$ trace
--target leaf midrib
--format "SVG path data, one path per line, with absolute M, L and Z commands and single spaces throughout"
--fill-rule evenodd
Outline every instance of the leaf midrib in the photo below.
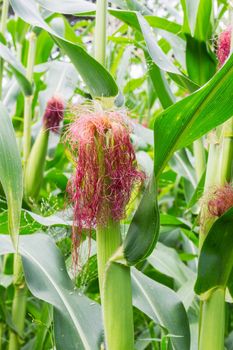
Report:
M 67 310 L 74 324 L 76 329 L 77 329 L 84 346 L 85 349 L 90 350 L 91 350 L 91 348 L 79 323 L 72 309 L 69 305 L 68 301 L 67 301 L 65 296 L 58 288 L 56 283 L 51 276 L 36 259 L 21 246 L 20 250 L 24 253 L 24 255 L 29 257 L 41 270 L 49 280 L 56 291 Z
M 206 96 L 201 104 L 197 106 L 193 114 L 193 116 L 184 126 L 180 128 L 180 132 L 178 137 L 173 144 L 173 146 L 169 152 L 167 154 L 157 171 L 157 175 L 156 173 L 155 175 L 157 179 L 162 172 L 166 164 L 171 157 L 174 152 L 178 149 L 177 146 L 179 143 L 180 139 L 184 138 L 184 136 L 187 132 L 188 127 L 192 125 L 195 121 L 198 114 L 199 113 L 203 110 L 208 103 L 210 99 L 215 92 L 219 87 L 219 85 L 223 85 L 224 81 L 228 79 L 228 77 L 233 69 L 232 64 L 229 69 L 220 81 L 219 80 L 216 84 Z

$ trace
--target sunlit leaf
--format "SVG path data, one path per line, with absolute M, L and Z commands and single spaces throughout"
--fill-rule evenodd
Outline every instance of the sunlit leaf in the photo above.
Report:
M 55 41 L 62 50 L 67 54 L 87 85 L 91 93 L 95 97 L 100 97 L 104 96 L 109 97 L 117 95 L 118 91 L 117 85 L 112 77 L 102 65 L 100 64 L 83 49 L 82 47 L 67 40 L 58 35 L 43 19 L 39 12 L 34 0 L 11 0 L 11 4 L 16 14 L 20 17 L 26 22 L 38 27 L 42 28 L 51 34 Z
M 26 95 L 31 95 L 32 93 L 32 86 L 25 76 L 26 75 L 26 71 L 19 61 L 18 62 L 12 53 L 8 48 L 8 47 L 0 43 L 0 57 L 1 57 L 10 65 L 13 72 L 20 86 L 25 94 Z
M 27 285 L 33 295 L 53 305 L 54 307 L 54 321 L 56 341 L 56 348 L 60 350 L 64 349 L 71 350 L 75 348 L 82 350 L 98 350 L 100 345 L 102 328 L 100 306 L 86 297 L 75 289 L 73 284 L 68 275 L 63 257 L 51 238 L 43 234 L 20 236 L 19 251 L 22 257 L 24 271 Z M 8 235 L 0 235 L 0 255 L 12 253 L 15 252 Z
M 207 84 L 196 92 L 173 105 L 166 110 L 156 119 L 154 127 L 155 133 L 155 149 L 160 151 L 155 153 L 155 173 L 157 177 L 161 172 L 174 152 L 179 149 L 188 145 L 209 131 L 225 121 L 233 115 L 232 95 L 231 93 L 233 86 L 233 56 L 231 56 L 227 62 Z
M 0 117 L 1 121 L 0 134 L 0 182 L 2 185 L 7 199 L 8 209 L 8 222 L 9 232 L 15 244 L 17 244 L 17 237 L 19 228 L 20 220 L 20 215 L 23 191 L 22 170 L 21 161 L 19 151 L 17 145 L 14 131 L 11 120 L 8 115 L 6 110 L 2 103 L 0 103 Z
M 187 315 L 183 305 L 174 291 L 160 284 L 149 278 L 134 268 L 132 268 L 131 276 L 132 274 L 133 294 L 133 302 L 135 306 L 146 314 L 157 323 L 166 328 L 171 337 L 171 342 L 175 350 L 190 350 L 190 333 Z

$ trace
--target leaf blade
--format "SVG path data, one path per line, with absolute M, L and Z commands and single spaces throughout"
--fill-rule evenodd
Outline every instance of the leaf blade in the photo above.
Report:
M 23 182 L 21 161 L 19 151 L 17 145 L 14 131 L 12 123 L 3 104 L 0 101 L 0 115 L 1 119 L 0 138 L 0 181 L 3 187 L 7 200 L 9 213 L 8 216 L 8 224 L 9 232 L 14 242 L 15 246 L 17 245 L 17 238 L 19 229 L 20 221 L 20 217 L 21 207 L 23 192 Z
M 93 97 L 115 97 L 118 93 L 118 88 L 113 78 L 104 67 L 85 51 L 82 47 L 67 40 L 58 35 L 43 19 L 39 12 L 38 12 L 36 4 L 34 0 L 10 0 L 12 6 L 16 14 L 20 17 L 26 22 L 34 26 L 40 27 L 48 32 L 59 46 L 63 49 L 70 58 L 72 62 L 75 66 L 86 83 Z

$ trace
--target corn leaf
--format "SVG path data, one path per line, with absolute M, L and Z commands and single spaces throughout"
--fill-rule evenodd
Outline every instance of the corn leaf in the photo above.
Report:
M 124 257 L 126 258 L 128 265 L 133 265 L 142 260 L 146 258 L 153 250 L 158 238 L 160 225 L 159 220 L 159 213 L 157 201 L 156 196 L 156 187 L 154 179 L 151 180 L 145 191 L 144 195 L 134 216 L 132 220 L 125 239 L 123 245 Z
M 23 189 L 22 172 L 21 161 L 19 151 L 17 145 L 14 131 L 13 126 L 11 120 L 8 115 L 6 110 L 2 103 L 0 103 L 0 118 L 1 122 L 0 133 L 0 182 L 2 186 L 6 196 L 8 207 L 8 226 L 9 232 L 15 245 L 17 245 L 17 238 L 19 229 L 20 221 L 20 217 Z
M 83 295 L 75 289 L 73 284 L 68 275 L 63 257 L 51 238 L 44 234 L 34 234 L 20 237 L 19 246 L 19 252 L 22 257 L 23 267 L 27 285 L 33 295 L 53 305 L 54 307 L 54 320 L 56 349 L 61 350 L 67 349 L 68 350 L 78 349 L 83 350 L 98 350 L 100 346 L 102 328 L 100 306 Z M 15 252 L 8 235 L 0 235 L 0 255 L 6 254 Z
M 190 333 L 187 315 L 183 305 L 174 291 L 163 285 L 151 279 L 136 269 L 132 267 L 131 277 L 132 275 L 133 303 L 135 307 L 142 311 L 162 327 L 168 331 L 171 342 L 175 350 L 190 350 Z
M 233 267 L 233 243 L 232 236 L 233 214 L 233 208 L 231 208 L 213 224 L 204 242 L 200 255 L 198 267 L 198 275 L 197 280 L 195 286 L 195 290 L 197 294 L 201 294 L 215 287 L 225 287 L 227 286 L 231 271 Z
M 68 56 L 80 74 L 87 85 L 88 88 L 93 97 L 113 97 L 117 95 L 118 91 L 117 85 L 112 77 L 104 67 L 100 64 L 92 57 L 80 46 L 69 41 L 64 39 L 49 26 L 43 19 L 39 12 L 35 0 L 11 0 L 11 4 L 16 14 L 20 17 L 26 22 L 34 26 L 40 27 L 45 30 L 52 35 L 53 39 Z
M 8 48 L 8 47 L 0 43 L 0 57 L 2 57 L 11 67 L 12 71 L 14 74 L 19 84 L 25 95 L 31 95 L 33 90 L 31 84 L 25 76 L 26 72 L 24 68 L 21 63 L 17 61 L 12 53 Z
M 160 150 L 155 155 L 155 176 L 158 177 L 175 151 L 190 144 L 194 141 L 202 136 L 209 131 L 230 118 L 233 114 L 232 94 L 233 84 L 233 56 L 231 56 L 226 63 L 206 85 L 194 93 L 170 107 L 160 114 L 155 121 L 154 129 L 155 133 L 155 150 Z

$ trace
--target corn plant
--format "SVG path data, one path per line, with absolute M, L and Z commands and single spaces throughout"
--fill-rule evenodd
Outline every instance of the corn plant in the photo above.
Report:
M 233 106 L 232 102 L 233 74 L 232 3 L 224 0 L 151 0 L 95 0 L 1 0 L 0 25 L 0 350 L 75 350 L 233 350 L 233 325 L 232 308 L 233 286 L 233 195 L 232 176 L 233 154 Z

